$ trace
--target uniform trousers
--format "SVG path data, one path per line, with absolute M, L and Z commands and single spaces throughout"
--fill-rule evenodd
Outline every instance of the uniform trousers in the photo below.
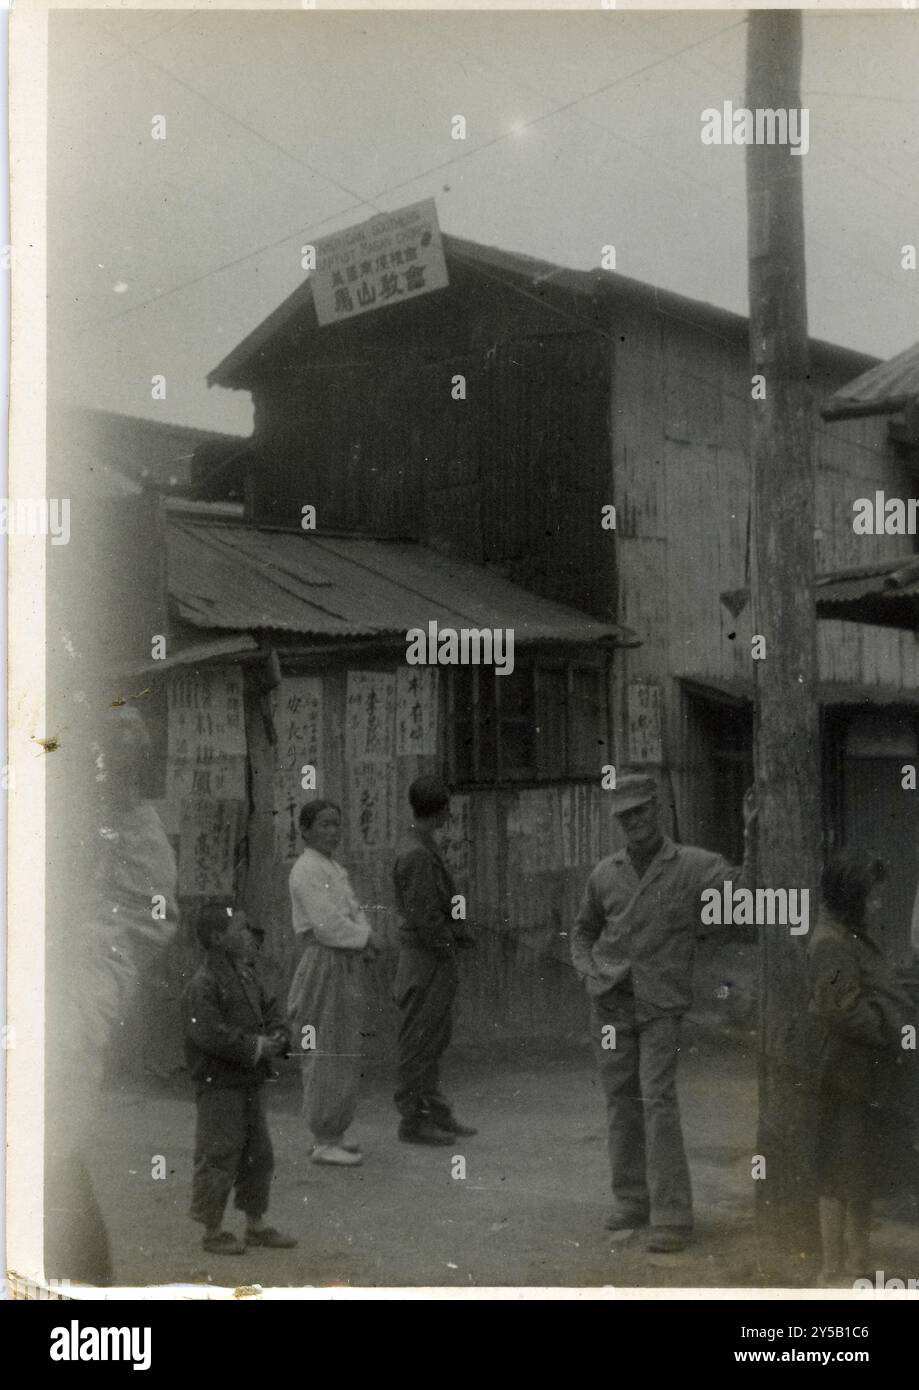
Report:
M 620 987 L 592 1000 L 592 1040 L 606 1099 L 613 1195 L 625 1210 L 649 1216 L 652 1227 L 692 1227 L 691 1184 L 682 1131 L 676 1082 L 682 1015 L 669 1014 L 645 1019 L 637 1014 L 631 989 Z
M 395 1102 L 404 1119 L 410 1121 L 427 1114 L 435 1120 L 450 1116 L 450 1105 L 440 1091 L 439 1071 L 440 1061 L 452 1037 L 452 1011 L 458 983 L 457 965 L 453 956 L 443 956 L 410 946 L 403 946 L 400 953 L 393 995 L 400 1014 Z

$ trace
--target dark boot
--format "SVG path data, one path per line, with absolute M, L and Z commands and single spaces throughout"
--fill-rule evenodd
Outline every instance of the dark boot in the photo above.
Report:
M 476 1128 L 463 1125 L 457 1120 L 448 1106 L 436 1106 L 432 1104 L 429 1113 L 431 1119 L 436 1126 L 455 1137 L 472 1137 L 478 1133 Z
M 409 1119 L 403 1119 L 399 1126 L 398 1137 L 404 1142 L 425 1145 L 445 1146 L 453 1144 L 455 1135 L 439 1127 L 429 1115 L 422 1115 Z

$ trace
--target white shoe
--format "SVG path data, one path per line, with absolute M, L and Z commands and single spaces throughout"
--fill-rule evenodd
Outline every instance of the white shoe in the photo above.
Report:
M 362 1154 L 344 1148 L 338 1145 L 318 1145 L 313 1150 L 311 1156 L 311 1163 L 340 1166 L 354 1166 L 362 1164 Z

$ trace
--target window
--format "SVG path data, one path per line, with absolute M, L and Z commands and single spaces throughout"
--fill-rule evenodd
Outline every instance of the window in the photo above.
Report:
M 607 666 L 547 659 L 525 662 L 518 659 L 512 674 L 499 676 L 489 667 L 458 667 L 451 672 L 451 702 L 450 779 L 458 784 L 485 784 L 555 780 L 572 776 L 597 776 L 608 757 Z

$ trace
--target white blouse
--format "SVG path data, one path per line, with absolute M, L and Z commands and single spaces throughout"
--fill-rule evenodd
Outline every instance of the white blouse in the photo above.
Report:
M 319 944 L 345 949 L 364 949 L 370 933 L 370 924 L 356 900 L 346 870 L 335 861 L 327 858 L 312 848 L 306 848 L 294 864 L 289 879 L 294 934 L 312 933 Z

